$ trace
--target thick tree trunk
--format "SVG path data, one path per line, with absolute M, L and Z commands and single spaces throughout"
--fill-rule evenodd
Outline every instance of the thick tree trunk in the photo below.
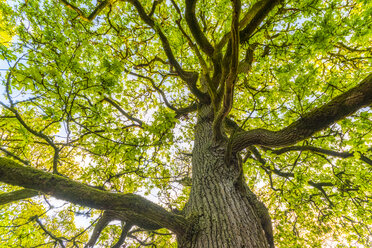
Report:
M 227 145 L 225 141 L 218 144 L 212 140 L 212 120 L 205 113 L 200 117 L 196 128 L 194 149 L 193 152 L 193 173 L 192 188 L 189 200 L 185 209 L 186 216 L 195 222 L 192 229 L 183 237 L 179 239 L 179 247 L 186 248 L 208 248 L 225 247 L 266 248 L 270 247 L 261 223 L 257 208 L 250 197 L 245 188 L 241 186 L 241 160 L 236 156 L 226 163 L 225 154 Z

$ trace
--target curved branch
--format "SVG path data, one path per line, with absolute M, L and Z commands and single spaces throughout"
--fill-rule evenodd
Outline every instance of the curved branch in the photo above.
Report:
M 78 13 L 79 18 L 89 22 L 95 19 L 96 16 L 109 4 L 109 0 L 105 0 L 100 3 L 92 12 L 87 18 L 85 14 L 84 14 L 82 10 L 65 0 L 60 0 L 65 6 L 73 10 Z
M 86 248 L 93 248 L 96 243 L 100 235 L 103 230 L 109 223 L 112 219 L 107 213 L 106 215 L 106 210 L 101 217 L 97 222 L 95 226 L 92 234 L 88 242 L 85 247 Z
M 175 118 L 177 119 L 183 116 L 185 116 L 189 113 L 193 112 L 197 110 L 198 106 L 198 105 L 194 103 L 188 106 L 188 107 L 177 109 L 177 110 L 176 114 L 177 113 Z
M 252 145 L 259 145 L 269 147 L 277 147 L 288 146 L 310 137 L 317 132 L 322 130 L 328 127 L 332 124 L 347 117 L 360 109 L 369 105 L 372 103 L 372 74 L 370 74 L 358 85 L 335 98 L 328 103 L 310 112 L 284 129 L 277 131 L 271 131 L 263 129 L 258 129 L 237 133 L 232 140 L 232 151 L 236 152 Z
M 191 112 L 193 112 L 197 110 L 197 104 L 192 104 L 187 107 L 178 109 L 171 104 L 168 100 L 163 90 L 162 90 L 157 86 L 156 85 L 155 81 L 150 77 L 142 75 L 126 70 L 130 75 L 136 76 L 136 77 L 145 79 L 149 81 L 154 89 L 161 95 L 165 105 L 176 113 L 176 118 L 186 115 Z
M 29 198 L 31 198 L 38 195 L 38 191 L 37 191 L 30 189 L 21 189 L 23 190 L 12 191 L 14 192 L 4 193 L 0 194 L 0 205 L 6 204 L 12 202 Z
M 185 3 L 186 3 L 185 14 L 185 18 L 189 28 L 195 40 L 205 54 L 206 53 L 209 57 L 213 57 L 214 52 L 214 48 L 213 47 L 204 34 L 201 29 L 198 23 L 197 19 L 195 15 L 195 9 L 197 1 L 198 0 L 186 0 Z
M 41 131 L 37 131 L 32 128 L 26 123 L 18 112 L 13 106 L 9 107 L 0 101 L 0 105 L 7 109 L 13 113 L 20 124 L 29 132 L 35 136 L 40 138 L 46 141 L 48 145 L 52 147 L 54 151 L 53 162 L 53 173 L 58 174 L 58 166 L 59 154 L 60 150 L 53 141 L 51 137 L 48 136 Z
M 249 147 L 257 161 L 261 162 L 261 168 L 265 170 L 269 175 L 272 173 L 285 178 L 293 178 L 295 177 L 295 173 L 291 172 L 284 172 L 274 167 L 273 168 L 270 166 L 266 166 L 266 160 L 262 158 L 261 154 L 259 152 L 256 147 L 253 146 Z M 323 187 L 335 187 L 335 184 L 331 182 L 315 182 L 311 180 L 307 180 L 307 184 L 319 190 L 325 197 L 328 201 L 331 207 L 333 204 L 329 198 Z
M 60 199 L 68 201 L 72 203 L 97 209 L 125 212 L 134 219 L 163 227 L 173 231 L 177 234 L 183 234 L 187 227 L 187 222 L 185 218 L 167 211 L 161 207 L 142 197 L 134 194 L 126 194 L 106 192 L 60 176 L 32 168 L 23 166 L 9 159 L 0 157 L 0 181 L 6 183 L 40 191 Z
M 291 147 L 286 147 L 276 150 L 274 150 L 270 149 L 270 152 L 274 154 L 278 155 L 291 151 L 309 151 L 314 152 L 341 158 L 347 158 L 352 157 L 354 156 L 354 152 L 339 152 L 322 148 L 315 147 L 311 146 L 289 146 Z M 359 152 L 356 153 L 360 153 L 360 159 L 366 163 L 372 165 L 372 160 L 367 157 Z
M 228 114 L 231 110 L 233 101 L 234 88 L 238 70 L 239 58 L 239 19 L 241 7 L 241 3 L 240 0 L 232 0 L 233 9 L 231 29 L 231 47 L 230 70 L 228 76 L 224 85 L 224 91 L 222 107 L 218 111 L 218 113 L 214 121 L 213 126 L 214 135 L 217 140 L 222 137 L 221 125 L 222 125 L 224 119 Z
M 58 242 L 61 247 L 65 248 L 65 246 L 63 242 L 62 238 L 56 236 L 51 232 L 46 229 L 46 228 L 41 222 L 38 217 L 39 216 L 34 216 L 35 220 L 40 227 L 44 232 L 45 233 L 57 242 Z
M 121 234 L 118 241 L 110 248 L 120 248 L 121 246 L 124 242 L 126 238 L 128 233 L 132 227 L 133 225 L 130 223 L 125 223 L 122 228 Z
M 249 10 L 240 21 L 239 24 L 240 36 L 242 36 L 243 35 L 242 30 L 247 30 L 244 32 L 248 32 L 247 31 L 248 26 L 253 25 L 253 21 L 254 23 L 256 18 L 257 19 L 258 15 L 262 15 L 261 11 L 262 12 L 268 4 L 274 4 L 274 5 L 279 3 L 279 1 L 272 1 L 265 0 L 257 2 L 249 9 Z M 231 36 L 231 32 L 227 32 L 221 39 L 217 44 L 215 48 L 216 51 L 221 51 L 223 47 L 227 44 L 228 41 Z M 272 9 L 267 9 L 265 10 L 269 12 Z M 241 41 L 241 43 L 246 42 L 246 39 L 245 41 Z M 275 2 L 276 3 L 271 3 L 271 2 Z M 253 27 L 249 28 L 252 29 Z

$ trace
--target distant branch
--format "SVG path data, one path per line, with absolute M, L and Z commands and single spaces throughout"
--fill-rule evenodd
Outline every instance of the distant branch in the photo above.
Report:
M 143 122 L 140 120 L 134 117 L 129 114 L 123 109 L 120 106 L 117 102 L 107 97 L 104 97 L 104 100 L 111 104 L 113 106 L 122 114 L 127 118 L 132 121 L 138 123 L 139 127 L 143 128 Z
M 289 146 L 291 147 L 286 147 L 276 150 L 274 150 L 270 149 L 271 153 L 279 155 L 290 151 L 309 151 L 313 152 L 332 156 L 342 158 L 354 157 L 354 153 L 352 152 L 339 152 L 322 148 L 315 147 L 311 146 Z M 360 159 L 366 163 L 372 165 L 372 161 L 369 158 L 362 154 L 360 154 Z
M 60 0 L 65 6 L 75 11 L 81 19 L 89 22 L 95 19 L 96 16 L 109 4 L 109 0 L 105 0 L 100 3 L 92 12 L 88 17 L 84 14 L 82 10 L 79 9 L 79 8 L 65 0 Z
M 136 77 L 148 80 L 151 84 L 154 89 L 160 94 L 163 100 L 165 105 L 176 113 L 176 118 L 178 118 L 185 115 L 189 113 L 197 110 L 197 106 L 196 104 L 192 104 L 189 106 L 184 108 L 180 108 L 178 109 L 171 104 L 168 100 L 164 91 L 159 88 L 161 87 L 156 86 L 156 84 L 154 80 L 150 77 L 138 74 L 133 72 L 127 71 L 130 75 L 136 76 Z
M 29 189 L 21 189 L 23 190 L 12 191 L 14 192 L 4 193 L 0 194 L 0 205 L 6 204 L 12 202 L 29 198 L 31 198 L 38 195 L 38 191 L 33 190 Z
M 58 166 L 59 154 L 60 150 L 49 136 L 45 135 L 42 131 L 37 131 L 35 130 L 26 123 L 18 112 L 15 108 L 11 106 L 9 107 L 0 101 L 0 105 L 7 109 L 13 113 L 20 124 L 29 132 L 35 136 L 40 138 L 46 141 L 48 145 L 49 145 L 54 149 L 53 164 L 53 172 L 57 174 L 58 174 Z
M 46 228 L 41 222 L 37 216 L 36 215 L 35 220 L 43 231 L 49 236 L 53 239 L 60 244 L 60 246 L 64 248 L 65 246 L 62 239 L 58 237 L 57 237 L 52 233 L 46 229 Z
M 26 165 L 29 165 L 29 161 L 24 160 L 22 159 L 18 156 L 4 148 L 0 147 L 0 151 L 4 152 L 7 155 L 21 162 Z
M 261 168 L 264 169 L 270 176 L 272 172 L 273 173 L 281 177 L 288 178 L 294 178 L 295 174 L 292 172 L 284 172 L 274 167 L 273 169 L 271 166 L 266 166 L 266 160 L 264 160 L 259 152 L 256 147 L 252 146 L 248 148 L 253 154 L 257 161 L 261 162 Z M 334 205 L 326 192 L 323 187 L 332 187 L 336 186 L 333 183 L 329 182 L 315 182 L 311 180 L 307 180 L 307 184 L 317 189 L 322 193 L 329 203 L 331 207 Z

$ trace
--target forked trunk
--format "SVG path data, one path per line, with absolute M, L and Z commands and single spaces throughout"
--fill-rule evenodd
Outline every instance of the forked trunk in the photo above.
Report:
M 221 144 L 216 144 L 212 139 L 212 120 L 205 115 L 199 118 L 195 132 L 195 142 L 193 152 L 193 173 L 192 188 L 189 200 L 185 209 L 185 215 L 195 222 L 193 228 L 183 237 L 179 239 L 179 247 L 186 248 L 220 248 L 225 247 L 266 248 L 270 247 L 269 243 L 264 231 L 260 215 L 257 211 L 257 207 L 255 202 L 256 198 L 251 192 L 250 195 L 244 185 L 242 188 L 241 166 L 241 162 L 237 156 L 225 163 L 226 142 L 221 142 Z

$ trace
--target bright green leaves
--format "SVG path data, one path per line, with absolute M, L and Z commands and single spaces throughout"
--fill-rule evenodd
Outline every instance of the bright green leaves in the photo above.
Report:
M 0 2 L 0 46 L 3 47 L 1 46 L 9 47 L 11 41 L 14 34 L 14 23 L 12 19 L 12 11 L 13 11 L 9 5 L 7 5 L 6 1 L 2 0 Z M 5 48 L 1 48 L 1 50 Z
M 0 13 L 10 13 L 9 20 L 17 25 L 15 29 L 17 33 L 15 46 L 0 45 L 0 58 L 14 62 L 15 54 L 24 56 L 12 71 L 9 89 L 14 102 L 22 101 L 14 106 L 30 128 L 48 136 L 60 150 L 58 166 L 60 173 L 73 179 L 108 190 L 127 193 L 138 193 L 158 199 L 163 204 L 171 208 L 182 208 L 187 200 L 191 178 L 191 152 L 195 120 L 192 113 L 177 119 L 174 108 L 184 108 L 196 100 L 170 64 L 156 31 L 164 33 L 175 57 L 184 70 L 200 72 L 201 64 L 187 38 L 177 25 L 177 20 L 196 47 L 184 18 L 184 1 L 175 1 L 179 8 L 179 13 L 170 1 L 163 1 L 157 5 L 152 16 L 155 23 L 155 30 L 144 22 L 130 3 L 123 1 L 112 2 L 91 23 L 80 18 L 77 12 L 55 1 L 28 0 L 11 10 L 2 4 Z M 371 4 L 367 1 L 308 1 L 287 1 L 270 14 L 247 43 L 241 46 L 241 61 L 246 50 L 255 48 L 250 72 L 241 73 L 235 87 L 234 108 L 230 116 L 246 129 L 267 128 L 274 131 L 284 127 L 353 86 L 371 70 Z M 370 166 L 365 158 L 371 159 L 371 115 L 368 108 L 361 111 L 300 144 L 352 154 L 344 159 L 310 151 L 294 151 L 278 154 L 265 148 L 258 148 L 266 162 L 262 165 L 254 155 L 247 159 L 245 171 L 250 180 L 250 185 L 268 205 L 274 218 L 277 244 L 282 247 L 320 247 L 334 242 L 351 243 L 368 235 L 366 225 L 372 225 L 365 218 L 371 208 Z M 15 119 L 12 112 L 2 107 L 0 115 L 1 147 L 38 168 L 51 170 L 54 151 L 43 139 L 32 134 Z M 214 45 L 229 31 L 231 19 L 231 1 L 209 1 L 198 0 L 196 16 L 206 37 Z M 70 206 L 59 210 L 57 218 L 43 217 L 39 221 L 56 234 L 72 238 L 79 230 L 74 225 L 76 208 Z M 33 233 L 27 233 L 28 229 L 37 228 L 37 222 L 32 222 L 15 230 L 14 236 L 0 229 L 10 242 L 21 238 L 24 246 L 39 245 L 31 239 L 50 240 L 38 229 Z M 11 224 L 11 213 L 18 212 L 17 221 L 28 220 L 40 205 L 22 204 L 18 206 L 26 211 L 13 207 L 2 212 L 4 225 Z M 138 237 L 145 237 L 161 246 L 171 247 L 172 237 L 168 234 L 163 237 L 141 232 Z M 104 231 L 99 244 L 112 244 L 120 227 L 116 225 Z M 72 1 L 86 16 L 95 9 L 95 1 Z M 256 1 L 242 1 L 242 17 Z M 140 0 L 146 12 L 150 13 L 154 1 Z M 212 75 L 213 63 L 202 54 Z M 79 241 L 84 242 L 88 239 L 85 233 Z M 9 105 L 7 97 L 0 100 Z M 119 106 L 109 103 L 108 98 Z

